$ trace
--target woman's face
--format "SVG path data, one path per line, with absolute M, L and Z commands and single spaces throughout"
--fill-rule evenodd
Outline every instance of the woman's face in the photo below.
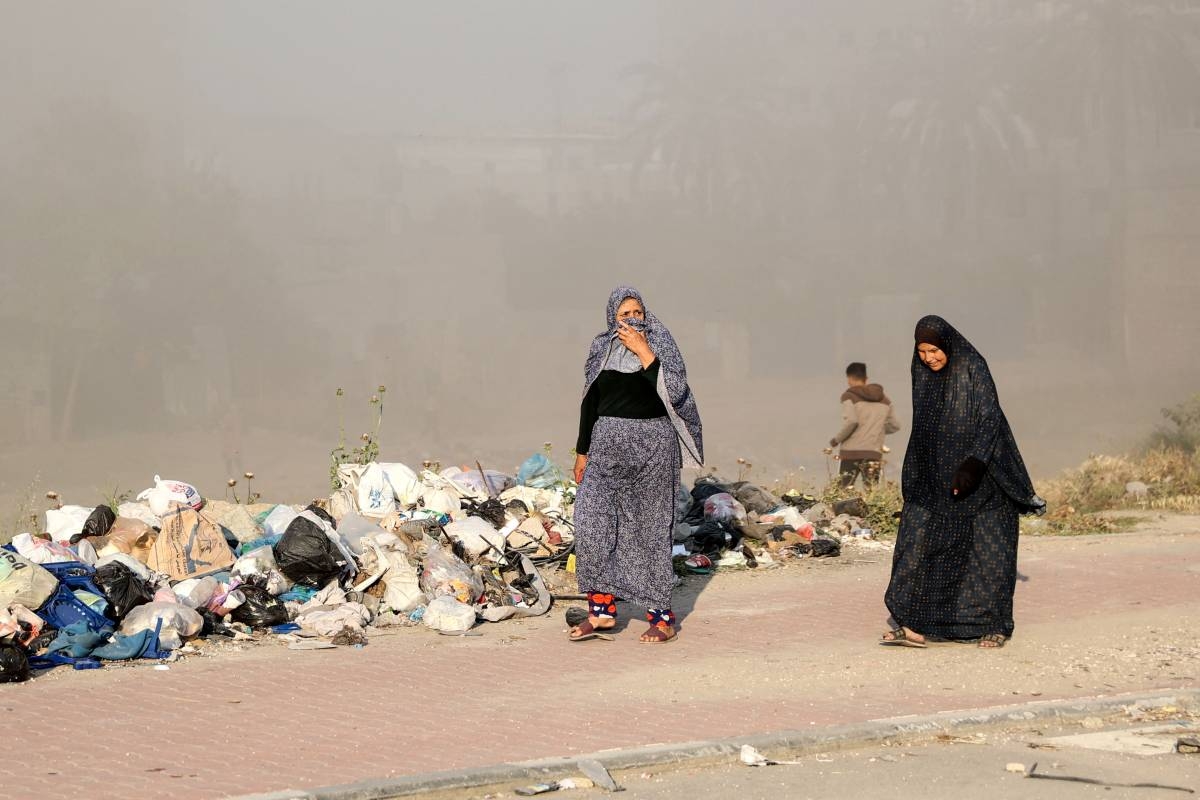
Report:
M 938 372 L 944 368 L 948 362 L 948 357 L 945 352 L 935 345 L 927 343 L 922 343 L 917 346 L 918 356 L 924 365 L 934 372 Z
M 645 313 L 641 303 L 636 298 L 630 297 L 622 301 L 617 310 L 616 316 L 618 323 L 631 319 L 645 320 Z

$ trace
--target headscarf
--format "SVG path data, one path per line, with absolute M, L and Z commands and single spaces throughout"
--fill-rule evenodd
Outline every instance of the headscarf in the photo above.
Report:
M 684 466 L 703 466 L 702 426 L 694 396 L 688 384 L 684 359 L 671 333 L 646 306 L 639 292 L 633 288 L 621 285 L 610 294 L 606 313 L 607 329 L 592 340 L 585 365 L 584 396 L 603 369 L 614 369 L 624 372 L 634 372 L 641 368 L 640 360 L 622 344 L 618 336 L 617 309 L 627 298 L 634 298 L 641 304 L 645 315 L 645 320 L 627 319 L 626 324 L 644 334 L 659 363 L 657 391 L 678 434 Z
M 979 491 L 964 499 L 953 498 L 950 489 L 955 472 L 970 457 L 987 464 L 987 474 L 1001 491 L 1022 513 L 1044 513 L 1046 502 L 1037 496 L 1003 410 L 986 360 L 955 328 L 939 316 L 926 316 L 917 323 L 911 369 L 913 389 L 913 426 L 903 467 L 902 486 L 905 500 L 941 513 L 973 514 L 988 501 L 990 493 Z M 922 363 L 915 346 L 924 343 L 936 345 L 946 354 L 948 364 L 936 373 Z

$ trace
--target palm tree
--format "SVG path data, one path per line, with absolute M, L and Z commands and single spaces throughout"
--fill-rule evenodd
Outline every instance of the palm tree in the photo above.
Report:
M 705 57 L 691 56 L 678 64 L 642 63 L 625 71 L 641 85 L 628 113 L 629 130 L 628 139 L 633 148 L 631 176 L 635 190 L 648 167 L 653 164 L 662 169 L 672 190 L 708 217 L 739 208 L 761 213 L 769 210 L 777 190 L 778 156 L 787 143 L 779 112 L 784 97 L 772 84 L 774 72 L 767 58 L 733 61 L 722 58 L 722 47 L 694 49 Z
M 1101 144 L 1107 175 L 1109 224 L 1108 314 L 1113 323 L 1111 346 L 1120 368 L 1126 366 L 1129 356 L 1129 322 L 1126 304 L 1130 277 L 1127 261 L 1131 140 L 1157 132 L 1172 112 L 1180 108 L 1195 108 L 1200 99 L 1200 43 L 1196 14 L 1181 13 L 1170 0 L 1061 0 L 1033 5 L 1045 10 L 1033 29 L 1032 44 L 1028 49 L 1027 109 L 1045 131 L 1091 139 L 1094 134 Z
M 1013 182 L 1020 180 L 1038 141 L 1033 128 L 1014 104 L 1004 53 L 1012 32 L 1009 26 L 976 22 L 953 12 L 920 37 L 896 43 L 876 53 L 874 82 L 881 91 L 861 123 L 879 132 L 867 155 L 868 171 L 881 175 L 895 195 L 924 194 L 938 200 L 951 236 L 977 234 L 983 210 L 981 200 L 984 188 L 1010 189 Z

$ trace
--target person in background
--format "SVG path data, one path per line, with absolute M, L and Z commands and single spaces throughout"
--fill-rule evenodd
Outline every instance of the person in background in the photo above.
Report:
M 900 427 L 891 402 L 881 385 L 869 383 L 866 365 L 860 362 L 852 362 L 846 369 L 848 389 L 841 395 L 842 427 L 831 440 L 827 453 L 840 446 L 840 463 L 839 478 L 843 486 L 848 488 L 854 485 L 860 475 L 865 489 L 877 484 L 881 476 L 885 436 L 899 431 Z
M 574 511 L 578 588 L 588 596 L 589 618 L 569 631 L 572 642 L 601 637 L 616 624 L 618 598 L 646 607 L 649 626 L 639 639 L 643 643 L 673 642 L 677 635 L 670 601 L 675 579 L 671 556 L 677 490 L 683 461 L 700 465 L 703 459 L 701 423 L 681 353 L 668 329 L 647 310 L 638 291 L 621 286 L 611 294 L 607 308 L 607 329 L 594 338 L 587 357 L 574 476 L 579 485 Z

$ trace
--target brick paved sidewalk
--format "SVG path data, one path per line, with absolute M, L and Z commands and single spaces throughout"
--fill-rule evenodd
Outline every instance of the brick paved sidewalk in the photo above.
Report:
M 787 569 L 719 575 L 704 583 L 691 578 L 676 603 L 683 619 L 680 639 L 666 647 L 637 644 L 642 625 L 637 619 L 612 642 L 568 643 L 559 608 L 543 619 L 482 626 L 483 637 L 448 638 L 418 628 L 376 637 L 362 650 L 294 652 L 272 644 L 219 658 L 192 658 L 164 672 L 145 667 L 74 673 L 61 669 L 27 684 L 0 686 L 0 704 L 7 720 L 6 756 L 0 769 L 0 797 L 85 797 L 206 798 L 287 788 L 301 788 L 649 744 L 717 738 L 999 704 L 1184 686 L 1200 683 L 1200 653 L 1187 622 L 1200 608 L 1200 535 L 1136 535 L 1022 541 L 1014 641 L 998 652 L 957 644 L 918 650 L 878 647 L 890 552 L 847 550 L 842 559 L 806 562 Z

